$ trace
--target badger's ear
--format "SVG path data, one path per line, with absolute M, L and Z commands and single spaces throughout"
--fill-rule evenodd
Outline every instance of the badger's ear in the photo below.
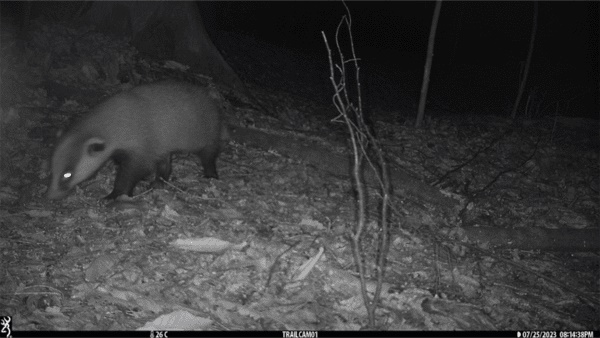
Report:
M 60 138 L 64 133 L 64 129 L 59 129 L 56 133 L 56 139 Z
M 83 146 L 89 156 L 93 156 L 91 157 L 97 156 L 102 153 L 105 149 L 105 145 L 106 143 L 104 139 L 97 137 L 92 137 L 90 138 L 84 142 Z

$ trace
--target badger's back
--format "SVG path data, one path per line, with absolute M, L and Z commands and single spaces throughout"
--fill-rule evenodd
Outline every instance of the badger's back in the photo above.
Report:
M 219 108 L 206 89 L 191 85 L 168 81 L 147 85 L 140 86 L 116 95 L 98 106 L 92 111 L 89 117 L 89 122 L 84 122 L 87 128 L 95 129 L 110 141 L 114 142 L 117 148 L 128 149 L 137 149 L 158 155 L 176 151 L 182 151 L 191 152 L 196 151 L 207 145 L 220 141 L 221 129 L 221 119 Z

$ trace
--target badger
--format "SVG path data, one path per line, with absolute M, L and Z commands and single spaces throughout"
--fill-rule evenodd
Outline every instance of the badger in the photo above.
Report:
M 173 81 L 163 81 L 141 85 L 108 98 L 94 108 L 58 139 L 51 160 L 51 179 L 46 196 L 51 199 L 64 198 L 72 188 L 94 175 L 105 163 L 112 159 L 118 167 L 113 190 L 104 199 L 114 199 L 121 195 L 125 194 L 131 197 L 137 182 L 154 173 L 156 181 L 167 180 L 171 173 L 171 154 L 179 152 L 196 153 L 200 158 L 205 178 L 218 178 L 216 161 L 220 151 L 222 141 L 228 138 L 227 130 L 222 121 L 220 106 L 208 89 L 190 84 Z

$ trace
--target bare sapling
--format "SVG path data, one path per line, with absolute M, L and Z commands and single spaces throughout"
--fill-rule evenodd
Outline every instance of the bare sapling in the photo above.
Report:
M 386 260 L 389 247 L 389 206 L 391 195 L 391 187 L 385 155 L 381 145 L 370 126 L 366 123 L 363 112 L 361 93 L 359 60 L 356 56 L 351 28 L 351 16 L 348 7 L 343 3 L 348 14 L 343 16 L 337 27 L 335 37 L 336 54 L 336 63 L 330 46 L 324 31 L 322 35 L 328 52 L 330 71 L 330 79 L 334 90 L 333 102 L 339 114 L 333 121 L 343 123 L 347 126 L 352 156 L 351 178 L 356 194 L 356 221 L 349 231 L 353 255 L 360 280 L 362 297 L 368 314 L 369 328 L 375 328 L 375 313 L 379 303 L 386 267 Z M 378 193 L 373 197 L 377 200 L 378 212 L 369 214 L 367 210 L 368 206 L 369 193 L 364 178 L 365 167 L 372 171 Z M 375 237 L 376 247 L 375 257 L 369 258 L 363 246 L 363 241 L 366 237 L 367 224 L 371 223 L 369 218 L 377 217 L 375 222 L 378 227 Z M 339 38 L 342 27 L 346 27 L 349 40 L 350 59 L 346 59 L 340 44 Z M 367 280 L 371 278 L 376 278 L 376 290 L 372 293 L 368 293 Z M 375 268 L 370 270 L 368 264 L 374 260 Z M 367 275 L 372 270 L 372 275 Z

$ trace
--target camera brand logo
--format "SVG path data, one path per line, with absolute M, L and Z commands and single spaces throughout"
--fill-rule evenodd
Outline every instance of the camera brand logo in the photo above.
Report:
M 1 317 L 0 318 L 0 336 L 6 337 L 7 338 L 11 338 L 12 336 L 12 318 L 9 316 L 3 316 Z

